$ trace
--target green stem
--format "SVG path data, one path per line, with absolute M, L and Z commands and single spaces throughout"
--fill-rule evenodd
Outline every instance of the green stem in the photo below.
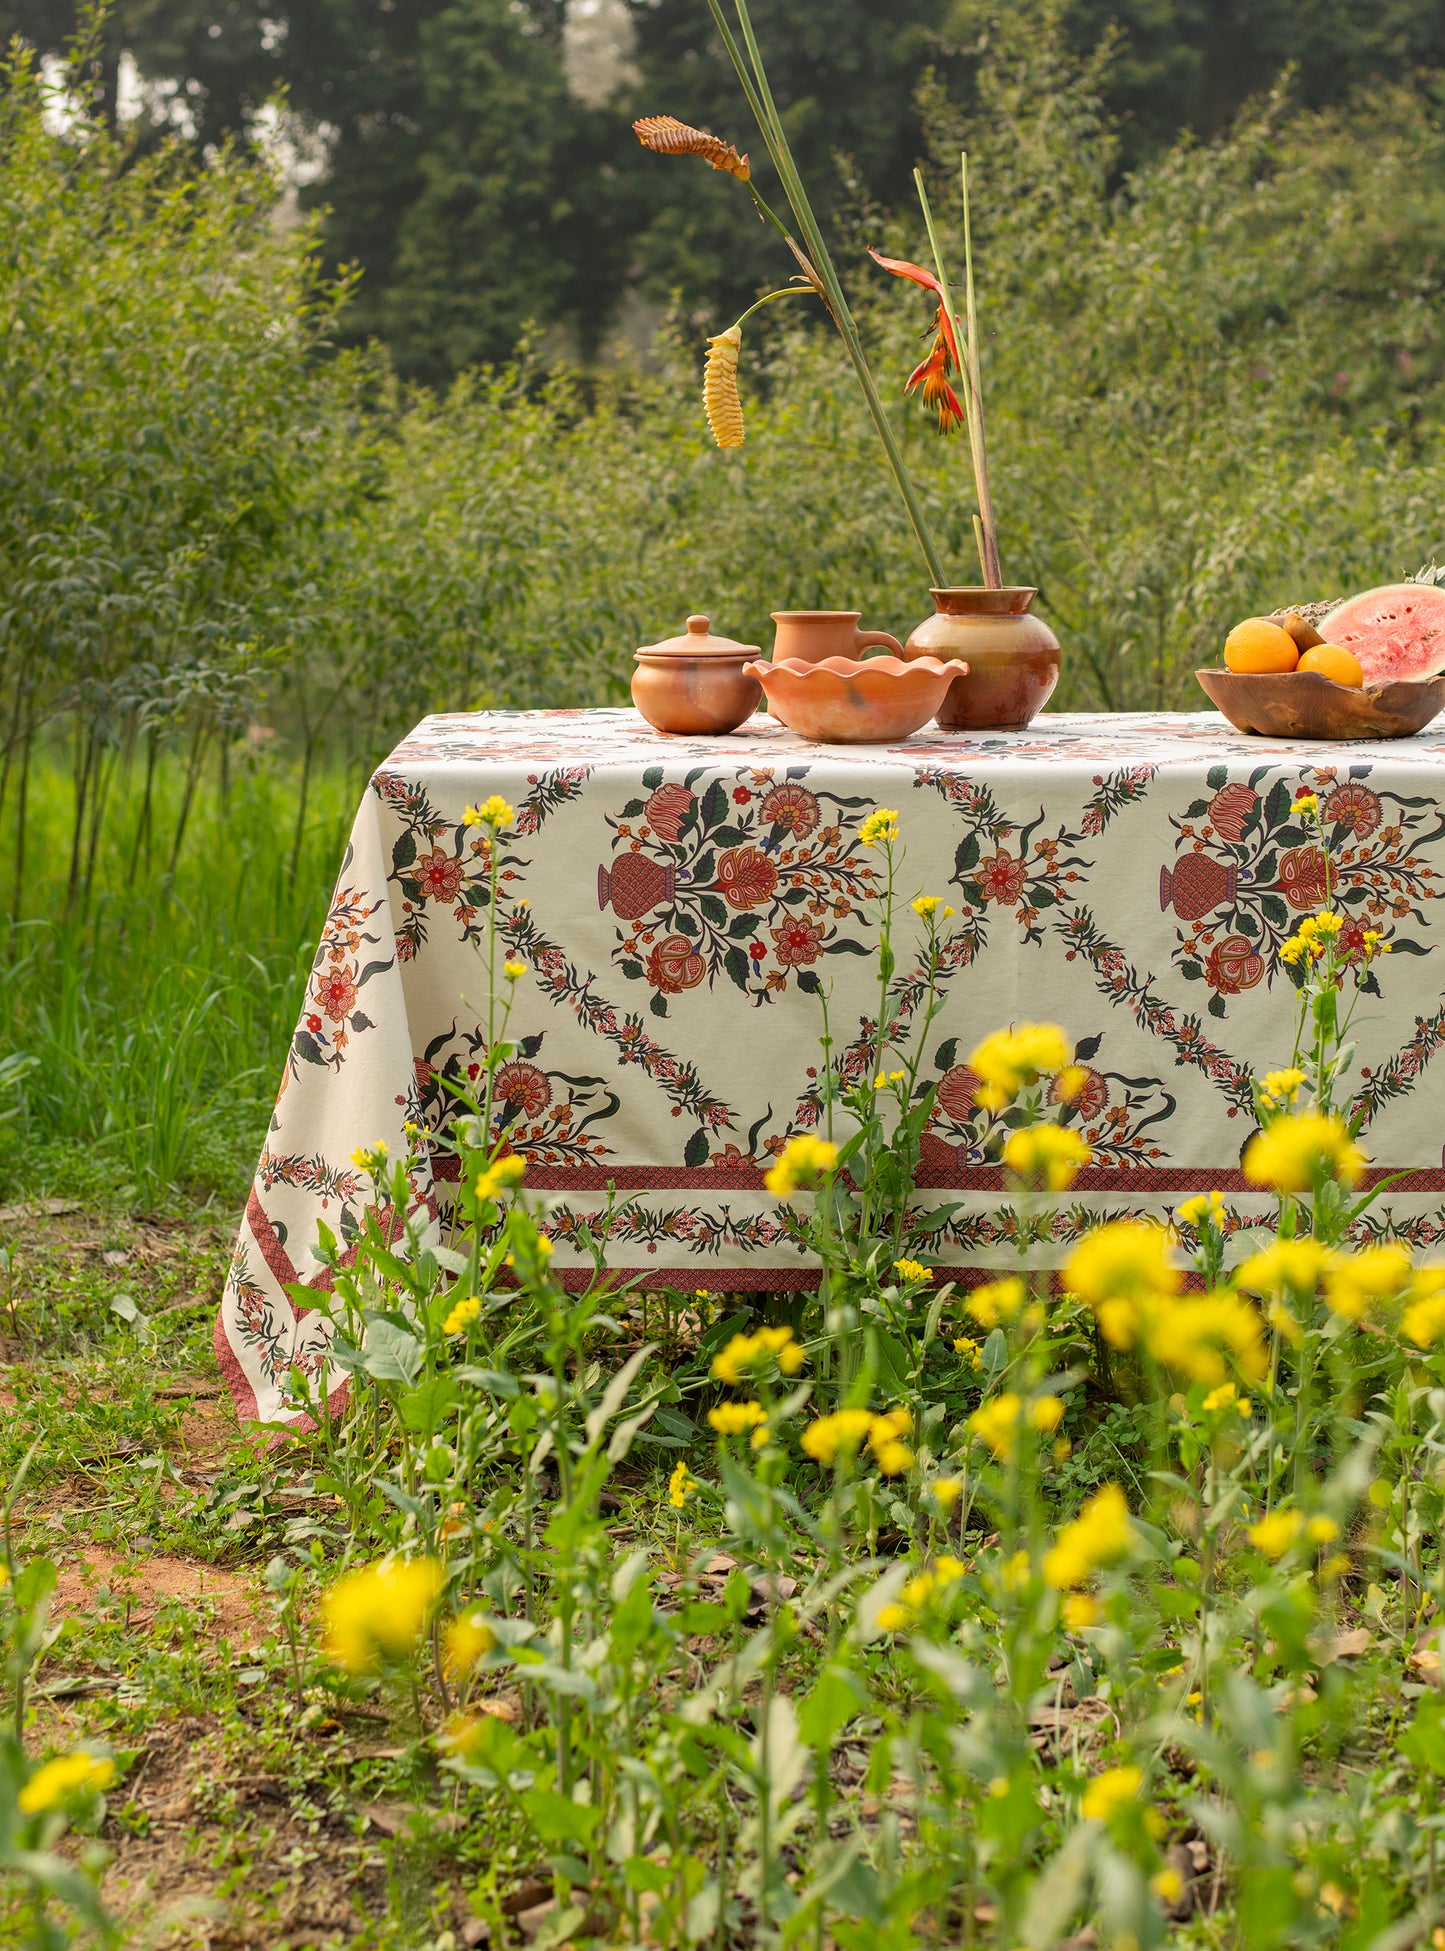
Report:
M 1002 581 L 989 479 L 978 347 L 978 331 L 971 240 L 971 224 L 967 174 L 967 151 L 961 153 L 961 183 L 964 229 L 967 339 L 969 368 L 968 385 L 977 440 L 975 465 L 979 496 L 979 513 L 985 553 L 984 569 L 987 587 L 1002 587 Z
M 819 295 L 811 285 L 794 285 L 770 292 L 757 300 L 735 321 L 732 329 L 738 329 L 762 307 L 778 299 L 794 296 L 808 296 Z

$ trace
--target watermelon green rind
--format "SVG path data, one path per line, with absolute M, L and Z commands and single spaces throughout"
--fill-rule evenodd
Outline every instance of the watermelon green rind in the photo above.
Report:
M 1360 663 L 1366 684 L 1428 678 L 1445 671 L 1445 588 L 1423 583 L 1400 583 L 1371 590 L 1338 604 L 1314 625 L 1327 642 L 1349 651 Z

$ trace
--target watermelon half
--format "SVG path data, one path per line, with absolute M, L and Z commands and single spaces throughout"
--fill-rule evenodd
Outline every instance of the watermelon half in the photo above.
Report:
M 1366 684 L 1428 678 L 1445 670 L 1445 588 L 1423 583 L 1403 583 L 1377 588 L 1348 599 L 1328 612 L 1316 625 L 1324 641 L 1351 652 L 1361 666 Z

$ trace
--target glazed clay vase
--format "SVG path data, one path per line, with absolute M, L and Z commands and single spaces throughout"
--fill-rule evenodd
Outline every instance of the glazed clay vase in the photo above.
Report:
M 786 661 L 815 664 L 831 659 L 857 660 L 865 648 L 876 646 L 885 647 L 900 658 L 904 653 L 897 639 L 887 632 L 859 630 L 860 612 L 803 611 L 770 613 L 777 627 L 771 661 L 776 665 Z
M 936 716 L 941 730 L 1025 729 L 1053 692 L 1060 672 L 1060 649 L 1052 630 L 1029 610 L 1037 591 L 1030 587 L 932 589 L 937 611 L 914 628 L 902 652 L 906 659 L 928 656 L 965 663 L 969 673 L 955 681 Z
M 734 731 L 757 709 L 763 695 L 757 680 L 744 674 L 744 666 L 759 655 L 758 648 L 711 635 L 709 617 L 695 614 L 687 619 L 686 634 L 636 651 L 636 667 L 630 686 L 637 711 L 657 730 L 674 735 L 717 735 Z

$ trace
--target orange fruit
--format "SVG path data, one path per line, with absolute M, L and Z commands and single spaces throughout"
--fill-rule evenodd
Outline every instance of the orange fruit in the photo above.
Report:
M 1236 625 L 1227 636 L 1224 649 L 1224 661 L 1228 670 L 1238 673 L 1281 673 L 1293 671 L 1299 662 L 1299 650 L 1291 634 L 1280 625 L 1262 618 L 1251 618 Z
M 1356 658 L 1348 651 L 1333 645 L 1323 643 L 1306 651 L 1299 659 L 1298 670 L 1316 672 L 1338 685 L 1356 689 L 1363 684 L 1363 670 Z

